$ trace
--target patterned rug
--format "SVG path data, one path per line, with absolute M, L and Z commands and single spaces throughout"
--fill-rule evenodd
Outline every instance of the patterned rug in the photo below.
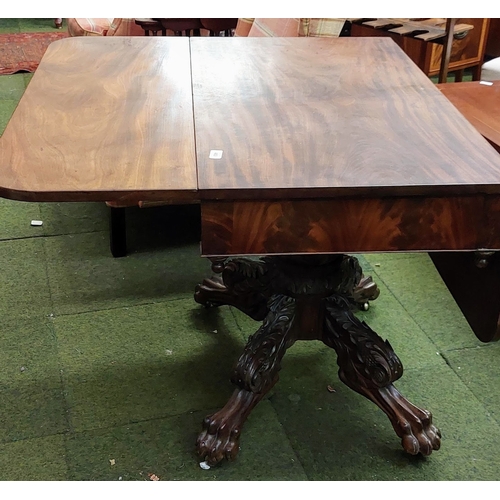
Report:
M 7 75 L 22 71 L 34 72 L 38 66 L 42 57 L 50 43 L 68 36 L 68 32 L 39 32 L 35 33 L 0 34 L 0 75 Z

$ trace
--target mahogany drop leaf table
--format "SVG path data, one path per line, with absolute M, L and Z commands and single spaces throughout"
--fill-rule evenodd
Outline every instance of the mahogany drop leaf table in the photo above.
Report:
M 263 324 L 249 340 L 231 376 L 236 388 L 226 406 L 206 419 L 196 445 L 201 459 L 212 465 L 237 456 L 241 429 L 250 412 L 278 380 L 281 359 L 295 340 L 320 340 L 336 351 L 340 380 L 385 411 L 407 453 L 428 455 L 440 447 L 440 434 L 429 411 L 415 407 L 392 385 L 404 371 L 390 344 L 354 315 L 355 305 L 376 298 L 379 289 L 365 276 L 353 254 L 365 252 L 459 252 L 464 258 L 454 272 L 480 288 L 488 279 L 488 265 L 500 247 L 500 156 L 390 38 L 275 38 L 89 37 L 62 40 L 51 44 L 7 127 L 0 143 L 0 196 L 24 201 L 201 201 L 202 222 L 202 255 L 212 259 L 215 276 L 202 281 L 195 291 L 195 300 L 208 307 L 230 304 Z M 480 321 L 467 317 L 480 340 L 488 341 L 497 338 L 500 295 L 496 287 L 490 300 L 481 305 Z

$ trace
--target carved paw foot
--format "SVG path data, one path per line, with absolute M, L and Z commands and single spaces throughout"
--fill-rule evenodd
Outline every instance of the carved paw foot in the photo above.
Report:
M 203 429 L 198 437 L 196 445 L 197 451 L 200 458 L 208 463 L 208 465 L 213 466 L 225 459 L 230 461 L 235 459 L 239 450 L 240 426 L 233 420 L 226 420 L 220 411 L 212 416 L 206 417 L 203 422 Z
M 205 278 L 202 284 L 195 287 L 195 295 L 194 297 L 196 302 L 207 307 L 215 307 L 226 304 L 227 288 L 223 283 L 220 277 Z
M 337 352 L 340 378 L 347 386 L 374 402 L 389 418 L 395 431 L 402 441 L 403 448 L 410 454 L 429 455 L 440 447 L 441 432 L 432 424 L 432 417 L 430 413 L 417 407 L 402 396 L 392 383 L 402 376 L 403 366 L 388 341 L 384 341 L 365 323 L 358 320 L 350 311 L 346 304 L 346 300 L 340 296 L 332 296 L 326 303 L 325 328 L 323 341 Z
M 420 454 L 427 456 L 431 454 L 433 450 L 439 450 L 441 441 L 441 433 L 432 423 L 432 414 L 426 410 L 418 408 L 403 397 L 394 386 L 390 385 L 378 391 L 380 396 L 373 399 L 378 399 L 381 407 L 389 417 L 396 433 L 401 439 L 402 445 L 405 451 L 412 455 Z
M 225 459 L 230 460 L 234 460 L 238 454 L 240 433 L 243 425 L 251 411 L 262 398 L 264 394 L 257 394 L 241 389 L 236 389 L 227 403 L 223 408 L 216 413 L 203 419 L 202 431 L 198 437 L 196 444 L 197 452 L 200 458 L 212 466 Z
M 267 297 L 261 294 L 259 290 L 255 291 L 250 289 L 227 286 L 222 278 L 218 276 L 214 276 L 203 280 L 202 284 L 197 285 L 195 289 L 194 299 L 198 303 L 207 307 L 217 307 L 223 305 L 230 305 L 237 308 L 255 320 L 261 320 L 265 318 L 268 312 L 267 301 Z

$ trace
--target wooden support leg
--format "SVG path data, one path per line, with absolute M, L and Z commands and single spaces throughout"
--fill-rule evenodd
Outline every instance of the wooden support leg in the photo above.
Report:
M 454 28 L 456 22 L 456 18 L 448 18 L 446 22 L 446 34 L 444 42 L 439 74 L 438 79 L 438 83 L 446 83 L 447 81 L 448 71 L 451 54 L 453 40 Z
M 114 258 L 126 256 L 127 251 L 126 240 L 126 219 L 125 208 L 121 207 L 110 207 L 110 224 L 109 228 L 110 234 L 110 249 Z
M 438 271 L 478 339 L 484 342 L 500 340 L 500 252 L 433 252 L 429 254 Z
M 402 375 L 402 365 L 389 344 L 353 315 L 352 310 L 359 302 L 355 299 L 369 300 L 378 297 L 378 289 L 371 279 L 362 277 L 362 271 L 356 259 L 345 255 L 320 256 L 266 257 L 256 260 L 242 258 L 214 259 L 212 269 L 223 277 L 207 279 L 196 288 L 195 301 L 209 307 L 231 304 L 257 320 L 264 320 L 260 329 L 250 339 L 236 366 L 232 381 L 237 387 L 228 402 L 221 410 L 206 418 L 196 444 L 197 454 L 211 466 L 225 459 L 232 460 L 237 456 L 242 427 L 253 408 L 277 382 L 282 359 L 288 347 L 298 340 L 320 340 L 337 351 L 340 379 L 351 388 L 373 401 L 387 414 L 407 453 L 428 455 L 440 447 L 440 433 L 433 423 L 430 412 L 418 408 L 403 397 L 391 384 Z
M 433 450 L 439 450 L 441 433 L 433 424 L 431 413 L 415 406 L 401 395 L 392 383 L 403 375 L 403 366 L 388 341 L 384 341 L 365 323 L 360 321 L 352 314 L 348 301 L 340 295 L 334 295 L 326 300 L 325 326 L 323 342 L 337 351 L 340 379 L 350 388 L 369 399 L 382 409 L 389 418 L 397 435 L 401 438 L 404 450 L 410 454 L 430 455 Z
M 481 77 L 481 71 L 482 67 L 481 65 L 477 65 L 469 69 L 472 69 L 472 80 L 475 81 L 479 81 Z
M 455 82 L 461 82 L 463 81 L 464 71 L 463 69 L 459 70 L 454 71 L 454 74 Z
M 231 460 L 235 459 L 239 449 L 239 442 L 242 426 L 252 410 L 277 382 L 282 359 L 286 351 L 295 341 L 290 328 L 293 320 L 295 300 L 284 296 L 275 296 L 269 302 L 269 312 L 261 327 L 254 335 L 250 337 L 243 353 L 239 359 L 231 381 L 238 387 L 224 407 L 216 413 L 205 418 L 202 431 L 198 438 L 196 445 L 198 455 L 210 465 L 214 465 L 224 459 Z

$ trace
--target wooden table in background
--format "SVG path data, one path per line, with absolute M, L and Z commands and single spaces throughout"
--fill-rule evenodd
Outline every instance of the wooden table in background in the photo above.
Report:
M 198 454 L 212 464 L 237 455 L 241 428 L 252 409 L 278 380 L 281 358 L 296 340 L 320 340 L 337 351 L 340 379 L 350 387 L 374 402 L 387 414 L 407 453 L 428 455 L 440 446 L 440 435 L 429 412 L 412 405 L 392 386 L 404 370 L 392 347 L 352 314 L 355 301 L 377 297 L 376 284 L 364 280 L 357 260 L 347 254 L 363 252 L 420 251 L 462 253 L 480 282 L 488 272 L 486 252 L 500 249 L 500 156 L 398 47 L 389 38 L 271 38 L 89 37 L 60 40 L 51 44 L 0 141 L 0 196 L 28 201 L 148 201 L 200 199 L 202 210 L 202 254 L 213 259 L 213 270 L 222 276 L 207 279 L 196 288 L 195 299 L 206 306 L 234 305 L 262 323 L 237 362 L 232 379 L 237 386 L 226 407 L 206 419 L 197 442 Z M 496 322 L 472 326 L 483 341 L 498 335 Z M 499 293 L 483 308 L 499 311 Z
M 438 84 L 437 87 L 496 150 L 500 153 L 500 81 L 493 81 L 488 85 L 478 82 L 464 82 L 453 84 Z
M 498 339 L 499 333 L 498 328 L 500 304 L 499 286 L 500 280 L 500 255 L 487 249 L 471 258 L 470 254 L 462 252 L 437 252 L 430 255 L 442 278 L 473 329 L 477 332 L 483 332 L 477 336 L 485 341 Z M 450 100 L 457 109 L 500 154 L 500 81 L 489 82 L 493 85 L 486 85 L 475 81 L 458 83 L 438 84 L 437 88 Z M 483 222 L 485 229 L 490 231 L 492 235 L 498 234 L 498 223 L 488 227 L 490 220 L 486 217 Z

